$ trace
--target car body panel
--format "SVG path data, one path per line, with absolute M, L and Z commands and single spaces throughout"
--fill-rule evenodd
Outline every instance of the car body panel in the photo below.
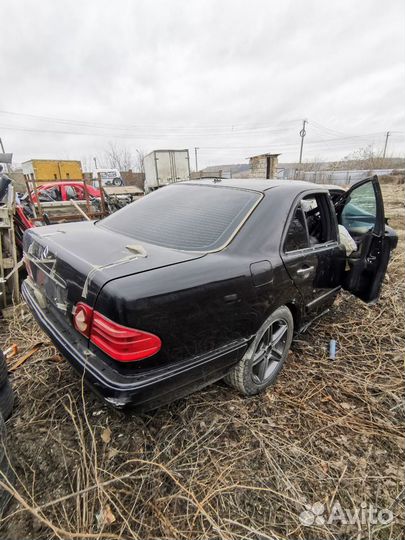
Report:
M 65 282 L 68 298 L 71 304 L 83 298 L 89 305 L 93 306 L 98 293 L 102 286 L 109 281 L 164 266 L 175 264 L 203 256 L 203 254 L 182 252 L 163 248 L 158 246 L 143 244 L 143 252 L 137 251 L 132 238 L 120 235 L 101 227 L 95 227 L 94 222 L 77 222 L 30 229 L 24 233 L 24 252 L 34 265 L 33 272 L 37 268 L 43 273 L 52 270 L 54 277 L 58 277 Z
M 292 311 L 296 332 L 306 326 L 330 306 L 344 281 L 345 252 L 337 237 L 337 221 L 327 188 L 300 181 L 238 180 L 216 180 L 178 183 L 158 191 L 176 189 L 180 185 L 187 185 L 194 195 L 196 189 L 206 186 L 218 190 L 218 196 L 227 197 L 225 188 L 260 192 L 262 196 L 252 213 L 243 221 L 225 246 L 214 252 L 188 252 L 145 243 L 137 245 L 135 239 L 100 226 L 83 222 L 45 227 L 25 233 L 24 250 L 28 257 L 34 257 L 39 268 L 24 285 L 23 294 L 38 321 L 79 372 L 83 372 L 91 385 L 112 404 L 123 407 L 131 404 L 143 408 L 150 408 L 201 387 L 222 377 L 239 361 L 263 323 L 278 307 L 285 305 Z M 161 339 L 162 347 L 155 355 L 140 361 L 123 364 L 114 360 L 72 328 L 72 312 L 77 301 L 84 301 L 104 316 L 118 324 L 152 333 Z M 334 239 L 324 245 L 313 246 L 299 253 L 283 253 L 283 238 L 295 205 L 300 198 L 315 193 L 328 200 L 330 227 L 335 227 Z M 56 260 L 53 272 L 38 280 L 48 260 Z M 304 265 L 315 267 L 301 280 L 297 272 Z M 156 379 L 159 373 L 165 373 L 164 377 Z M 63 283 L 54 285 L 55 278 Z
M 72 327 L 56 325 L 54 317 L 47 310 L 42 308 L 37 302 L 32 285 L 29 280 L 24 282 L 22 289 L 22 294 L 40 326 L 48 335 L 56 346 L 80 375 L 85 375 L 84 381 L 99 395 L 114 407 L 123 409 L 136 403 L 137 410 L 148 410 L 170 402 L 201 388 L 223 377 L 229 370 L 243 355 L 247 347 L 246 339 L 229 344 L 225 347 L 214 350 L 205 355 L 196 355 L 174 365 L 163 365 L 156 369 L 154 365 L 145 370 L 138 369 L 125 373 L 112 363 L 105 363 L 102 358 L 90 351 L 87 346 L 87 342 Z

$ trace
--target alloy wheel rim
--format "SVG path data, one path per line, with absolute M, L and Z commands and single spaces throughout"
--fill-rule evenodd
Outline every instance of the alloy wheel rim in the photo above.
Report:
M 253 353 L 252 372 L 252 379 L 257 384 L 262 384 L 272 377 L 273 373 L 278 369 L 283 358 L 286 346 L 288 334 L 288 324 L 283 318 L 272 322 L 264 332 L 257 344 Z

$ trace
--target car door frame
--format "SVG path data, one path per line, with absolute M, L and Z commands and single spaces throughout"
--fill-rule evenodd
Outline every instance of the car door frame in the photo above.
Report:
M 40 191 L 37 190 L 38 196 L 39 197 L 42 195 L 46 194 L 50 200 L 42 202 L 59 202 L 63 200 L 63 193 L 61 187 L 56 184 L 54 184 L 49 186 L 45 186 L 43 187 L 45 188 Z M 53 190 L 59 190 L 59 193 L 61 198 L 59 200 L 52 197 L 49 192 Z
M 338 221 L 341 225 L 341 215 L 345 207 L 350 201 L 350 195 L 357 189 L 368 183 L 372 183 L 376 205 L 375 225 L 360 237 L 354 236 L 355 241 L 358 245 L 358 251 L 353 253 L 348 259 L 350 270 L 346 272 L 342 284 L 343 288 L 367 303 L 375 303 L 378 299 L 384 277 L 390 256 L 390 245 L 385 233 L 385 227 L 384 204 L 381 189 L 377 175 L 375 175 L 364 179 L 350 187 L 335 203 L 335 208 Z
M 318 317 L 332 304 L 341 287 L 342 276 L 344 268 L 344 252 L 339 242 L 336 216 L 329 192 L 323 188 L 303 191 L 294 198 L 286 220 L 281 238 L 279 253 L 287 272 L 300 293 L 303 300 L 305 315 L 309 320 Z M 322 243 L 311 246 L 309 242 L 309 233 L 306 218 L 305 223 L 308 242 L 308 247 L 287 252 L 284 248 L 288 231 L 295 214 L 296 210 L 302 199 L 310 196 L 323 195 L 328 205 L 331 222 L 328 226 L 336 231 L 336 238 Z M 322 279 L 330 279 L 328 286 L 319 287 L 319 261 L 327 264 L 334 272 L 324 275 Z M 297 268 L 302 263 L 302 268 L 295 269 L 292 265 L 295 258 Z M 305 269 L 306 265 L 308 271 L 299 275 L 297 271 Z

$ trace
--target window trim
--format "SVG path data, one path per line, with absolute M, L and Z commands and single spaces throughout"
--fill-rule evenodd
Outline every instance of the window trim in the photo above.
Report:
M 291 254 L 304 253 L 313 253 L 326 248 L 335 247 L 339 245 L 339 239 L 337 229 L 337 219 L 334 206 L 330 196 L 329 191 L 309 190 L 311 191 L 302 192 L 296 196 L 290 209 L 282 234 L 280 246 L 280 254 L 283 256 L 290 256 Z M 329 225 L 330 230 L 335 223 L 336 234 L 337 236 L 336 240 L 329 240 L 325 242 L 317 244 L 313 246 L 309 245 L 308 247 L 290 251 L 286 251 L 285 248 L 286 237 L 290 226 L 295 214 L 296 210 L 302 199 L 312 195 L 314 196 L 319 195 L 323 197 L 330 209 L 331 219 L 332 219 Z M 306 225 L 306 229 L 309 243 L 308 223 L 305 219 Z
M 309 236 L 308 226 L 304 210 L 301 205 L 301 198 L 296 205 L 292 214 L 291 218 L 289 219 L 289 223 L 287 228 L 283 244 L 283 253 L 287 254 L 305 250 L 311 247 L 310 245 Z M 304 226 L 306 238 L 307 246 L 303 248 L 301 248 L 290 250 L 286 250 L 286 246 L 287 242 L 288 232 L 292 224 L 298 209 L 302 210 L 301 211 L 304 222 Z

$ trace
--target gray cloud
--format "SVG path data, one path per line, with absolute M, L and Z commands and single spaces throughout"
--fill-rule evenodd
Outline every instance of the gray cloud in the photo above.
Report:
M 300 121 L 309 118 L 305 157 L 338 158 L 359 147 L 372 144 L 381 149 L 385 130 L 391 130 L 390 149 L 396 153 L 403 153 L 405 118 L 403 103 L 404 89 L 404 4 L 402 0 L 391 0 L 382 4 L 377 0 L 327 2 L 314 0 L 280 2 L 255 0 L 131 1 L 127 0 L 35 1 L 3 0 L 2 46 L 0 53 L 2 79 L 0 110 L 20 113 L 16 115 L 0 113 L 0 133 L 7 150 L 14 152 L 16 161 L 37 157 L 79 158 L 100 154 L 110 141 L 118 141 L 133 150 L 140 147 L 146 151 L 161 147 L 200 147 L 200 165 L 242 161 L 247 156 L 260 151 L 282 151 L 284 160 L 295 160 L 298 154 Z M 41 119 L 35 115 L 65 120 L 61 121 Z

